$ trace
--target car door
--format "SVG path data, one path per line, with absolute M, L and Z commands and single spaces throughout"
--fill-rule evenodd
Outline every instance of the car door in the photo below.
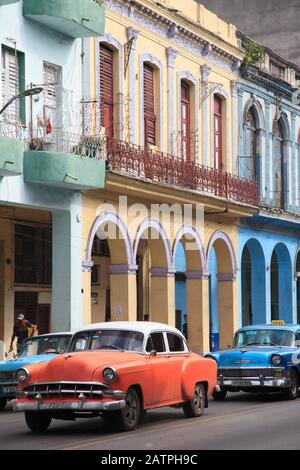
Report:
M 176 403 L 182 401 L 182 372 L 184 367 L 184 363 L 188 358 L 190 354 L 188 352 L 183 340 L 180 336 L 176 334 L 171 332 L 166 333 L 168 353 L 169 351 L 168 370 L 171 377 L 172 375 L 172 398 Z
M 150 357 L 150 363 L 152 371 L 152 395 L 151 406 L 158 406 L 169 403 L 172 399 L 173 395 L 172 389 L 173 387 L 172 380 L 173 380 L 169 370 L 169 357 L 170 355 L 167 351 L 165 339 L 163 332 L 154 332 L 149 335 L 146 346 L 146 352 L 150 354 L 151 352 L 155 351 L 155 355 L 151 354 Z

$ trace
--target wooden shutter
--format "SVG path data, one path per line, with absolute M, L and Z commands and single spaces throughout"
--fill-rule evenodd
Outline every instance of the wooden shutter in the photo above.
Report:
M 181 83 L 181 135 L 182 155 L 182 159 L 186 161 L 190 161 L 190 92 L 189 85 L 183 81 Z
M 222 101 L 219 96 L 215 95 L 214 98 L 214 138 L 215 156 L 215 160 L 214 165 L 217 170 L 222 170 Z
M 59 130 L 61 127 L 61 108 L 62 104 L 61 99 L 61 95 L 59 88 L 61 85 L 61 67 L 50 63 L 44 62 L 43 67 L 43 81 L 44 85 L 43 87 L 44 105 L 43 109 L 44 119 L 44 138 L 50 141 L 56 141 L 59 137 Z
M 154 99 L 154 73 L 153 68 L 146 64 L 144 64 L 144 110 L 145 132 L 145 145 L 149 144 L 156 145 L 156 121 Z
M 101 125 L 106 128 L 106 133 L 109 137 L 113 137 L 114 121 L 114 100 L 113 61 L 113 51 L 106 46 L 102 44 L 100 46 L 100 88 L 101 110 L 102 110 L 101 117 Z
M 14 96 L 19 93 L 19 73 L 18 58 L 13 51 L 3 48 L 2 51 L 1 83 L 2 87 L 2 107 Z M 19 117 L 19 100 L 15 100 L 6 110 L 4 113 L 6 120 L 13 122 L 17 121 Z

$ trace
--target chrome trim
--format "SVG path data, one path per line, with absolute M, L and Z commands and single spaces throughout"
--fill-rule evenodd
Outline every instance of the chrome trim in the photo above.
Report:
M 112 383 L 116 381 L 117 377 L 117 372 L 115 368 L 111 366 L 108 366 L 104 368 L 102 372 L 102 376 L 104 380 L 106 380 L 104 376 L 104 374 L 105 370 L 110 369 L 114 372 L 114 376 L 113 380 L 109 381 L 107 380 L 108 383 Z
M 87 382 L 69 381 L 57 381 L 53 382 L 40 382 L 30 383 L 25 386 L 33 386 L 48 385 L 52 385 L 65 384 L 70 385 L 68 384 L 81 385 L 94 385 L 101 386 L 108 389 L 110 388 L 109 386 L 101 382 Z
M 30 377 L 30 373 L 28 369 L 25 367 L 20 367 L 17 371 L 17 382 L 23 383 L 27 383 Z M 20 370 L 24 370 L 26 372 L 27 376 L 27 378 L 26 379 L 22 381 L 18 379 L 18 373 Z
M 41 403 L 37 401 L 35 402 L 16 402 L 14 406 L 14 411 L 74 411 L 90 411 L 94 410 L 103 411 L 111 411 L 123 409 L 125 406 L 125 400 L 121 400 L 112 402 L 91 402 L 82 400 L 77 402 L 67 402 L 70 406 L 63 408 L 62 404 L 66 405 L 66 402 L 61 402 Z

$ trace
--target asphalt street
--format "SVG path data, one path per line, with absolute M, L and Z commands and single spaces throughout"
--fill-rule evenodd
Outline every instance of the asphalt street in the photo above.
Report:
M 25 424 L 23 413 L 16 413 L 11 410 L 11 406 L 0 413 L 0 450 L 20 449 L 71 450 L 130 450 L 134 449 L 147 450 L 176 450 L 253 449 L 300 449 L 300 398 L 295 401 L 284 401 L 278 394 L 266 397 L 243 394 L 230 394 L 224 402 L 209 401 L 209 407 L 201 418 L 195 419 L 186 419 L 180 409 L 165 408 L 148 412 L 147 422 L 131 433 L 116 433 L 105 424 L 100 418 L 90 419 L 83 419 L 73 422 L 53 421 L 47 432 L 42 435 L 35 435 L 30 432 Z

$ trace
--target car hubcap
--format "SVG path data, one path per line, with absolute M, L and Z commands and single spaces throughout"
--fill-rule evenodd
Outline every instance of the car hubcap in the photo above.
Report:
M 131 425 L 135 424 L 135 423 L 137 419 L 138 407 L 137 403 L 135 399 L 132 395 L 130 395 L 126 398 L 125 413 L 125 418 L 128 424 Z
M 194 404 L 195 410 L 200 411 L 202 410 L 203 404 L 203 389 L 198 384 L 195 389 L 194 398 Z
M 292 387 L 291 387 L 292 389 L 292 394 L 295 396 L 297 393 L 297 381 L 294 375 L 292 377 L 292 385 L 291 383 Z

